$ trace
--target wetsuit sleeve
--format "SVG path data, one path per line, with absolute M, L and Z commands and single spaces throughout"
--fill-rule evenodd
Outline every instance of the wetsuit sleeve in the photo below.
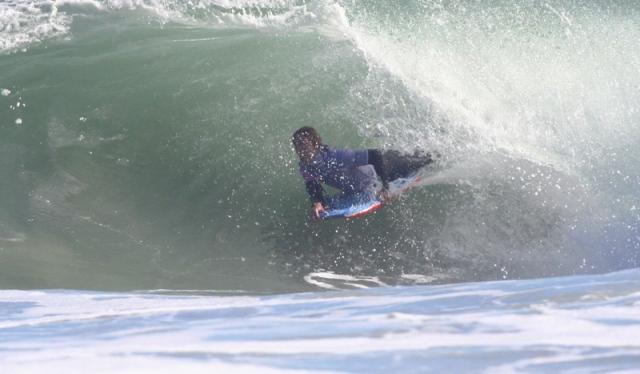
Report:
M 368 155 L 368 150 L 364 149 L 355 150 L 351 149 L 334 149 L 333 152 L 333 156 L 338 164 L 340 164 L 346 167 L 355 167 L 364 166 L 369 164 Z
M 308 193 L 313 204 L 314 203 L 320 202 L 324 204 L 323 192 L 324 192 L 322 187 L 320 183 L 318 181 L 314 180 L 310 180 L 305 182 L 305 186 Z
M 312 203 L 321 202 L 325 204 L 323 193 L 324 191 L 321 184 L 317 178 L 313 174 L 309 172 L 302 166 L 300 168 L 300 172 L 305 182 L 305 186 L 308 193 L 312 202 Z

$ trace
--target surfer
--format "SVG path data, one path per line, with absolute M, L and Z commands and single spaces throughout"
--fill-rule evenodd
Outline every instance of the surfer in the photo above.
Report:
M 321 137 L 314 128 L 305 126 L 295 131 L 292 137 L 292 143 L 300 160 L 299 169 L 305 182 L 305 186 L 313 204 L 312 209 L 315 218 L 320 218 L 320 213 L 325 211 L 322 182 L 347 194 L 366 192 L 375 193 L 379 186 L 378 177 L 382 183 L 381 195 L 385 197 L 389 181 L 408 176 L 433 161 L 431 155 L 418 152 L 412 155 L 406 155 L 394 150 L 362 149 L 338 149 L 332 148 L 323 143 Z

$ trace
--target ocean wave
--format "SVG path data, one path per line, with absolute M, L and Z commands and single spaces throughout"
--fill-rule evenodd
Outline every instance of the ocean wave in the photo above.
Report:
M 12 26 L 1 29 L 9 51 L 26 48 L 32 52 L 3 55 L 0 98 L 0 220 L 4 222 L 0 276 L 4 285 L 109 289 L 196 289 L 221 284 L 232 290 L 260 291 L 368 287 L 379 285 L 532 277 L 614 270 L 638 265 L 640 134 L 637 127 L 640 79 L 637 50 L 637 6 L 580 2 L 574 4 L 510 2 L 466 6 L 419 1 L 393 5 L 381 2 L 180 1 L 40 1 L 0 3 Z M 308 223 L 306 213 L 308 203 L 288 138 L 301 125 L 317 126 L 328 144 L 341 147 L 421 148 L 443 156 L 424 178 L 425 183 L 375 214 L 353 222 Z
M 573 370 L 632 371 L 636 369 L 640 350 L 638 309 L 640 305 L 639 270 L 632 270 L 604 275 L 434 286 L 383 288 L 345 291 L 264 296 L 203 296 L 67 291 L 0 291 L 0 334 L 0 359 L 8 372 L 40 372 L 43 366 L 73 373 L 88 370 L 107 372 L 147 370 L 157 372 L 210 372 L 211 368 L 226 371 L 295 372 L 392 372 L 423 370 L 466 372 L 558 372 L 569 367 Z
M 209 27 L 260 28 L 303 27 L 321 24 L 327 19 L 326 10 L 340 8 L 337 4 L 323 1 L 291 1 L 283 0 L 243 1 L 216 0 L 174 1 L 145 0 L 11 0 L 0 3 L 0 52 L 8 53 L 20 50 L 25 51 L 29 46 L 53 39 L 69 36 L 75 17 L 99 13 L 108 13 L 118 11 L 143 11 L 148 16 L 154 17 L 160 24 L 171 22 Z

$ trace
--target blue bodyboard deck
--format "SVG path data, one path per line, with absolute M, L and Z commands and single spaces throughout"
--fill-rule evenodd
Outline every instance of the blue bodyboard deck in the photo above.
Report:
M 382 206 L 383 202 L 373 193 L 363 193 L 361 194 L 341 194 L 328 198 L 325 205 L 325 211 L 320 214 L 320 219 L 337 218 L 355 218 L 373 212 Z
M 360 217 L 370 213 L 382 207 L 387 201 L 396 197 L 410 188 L 416 185 L 420 180 L 420 175 L 417 173 L 405 178 L 400 178 L 390 182 L 386 197 L 388 198 L 384 200 L 375 193 L 371 192 L 366 192 L 354 194 L 338 194 L 326 199 L 325 211 L 320 213 L 320 219 L 339 218 L 345 218 L 347 219 Z

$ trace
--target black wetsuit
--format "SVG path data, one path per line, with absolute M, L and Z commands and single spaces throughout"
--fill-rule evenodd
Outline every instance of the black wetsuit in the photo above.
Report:
M 411 155 L 403 154 L 398 151 L 392 150 L 384 150 L 370 149 L 368 152 L 368 162 L 373 165 L 376 172 L 381 179 L 386 189 L 387 183 L 396 179 L 406 177 L 423 167 L 433 162 L 432 154 L 417 152 Z

